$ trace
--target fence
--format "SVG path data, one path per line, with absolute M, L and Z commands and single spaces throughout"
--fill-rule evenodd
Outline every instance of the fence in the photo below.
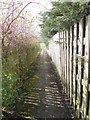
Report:
M 57 69 L 63 84 L 65 92 L 67 93 L 70 99 L 70 104 L 72 104 L 73 105 L 76 112 L 77 117 L 80 118 L 90 118 L 90 15 L 88 15 L 81 19 L 80 22 L 76 23 L 67 30 L 56 34 L 53 37 L 49 42 L 49 55 L 51 56 L 52 60 L 56 66 Z

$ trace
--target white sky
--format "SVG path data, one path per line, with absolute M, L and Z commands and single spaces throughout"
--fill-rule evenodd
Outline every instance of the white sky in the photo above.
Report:
M 29 3 L 30 1 L 34 2 L 39 3 L 39 5 L 34 3 L 35 4 L 30 4 L 29 7 L 28 5 L 26 9 L 29 10 L 34 14 L 38 14 L 39 12 L 43 12 L 45 10 L 49 8 L 51 8 L 50 0 L 19 0 L 17 1 L 21 1 L 25 4 Z
M 40 4 L 34 4 L 36 3 L 28 5 L 26 9 L 24 9 L 28 11 L 29 14 L 29 12 L 36 18 L 34 23 L 35 29 L 35 30 L 39 35 L 40 33 L 40 27 L 38 25 L 41 21 L 40 22 L 40 17 L 39 13 L 41 13 L 45 11 L 46 10 L 50 9 L 51 7 L 50 0 L 20 0 L 25 4 L 26 4 L 30 2 L 30 1 L 35 2 Z

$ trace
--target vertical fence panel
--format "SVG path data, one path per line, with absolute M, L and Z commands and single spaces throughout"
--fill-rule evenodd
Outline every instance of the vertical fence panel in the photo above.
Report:
M 60 78 L 61 76 L 61 44 L 59 43 L 59 48 L 60 54 L 59 52 L 60 56 Z M 60 42 L 61 33 L 59 31 L 59 42 Z
M 70 104 L 72 104 L 72 103 L 73 99 L 72 101 L 73 95 L 73 46 L 74 32 L 74 28 L 73 25 L 70 29 Z
M 56 66 L 63 84 L 65 92 L 69 95 L 70 99 L 70 104 L 73 104 L 75 110 L 78 118 L 90 118 L 90 14 L 89 16 L 85 16 L 85 17 L 81 19 L 81 21 L 77 23 L 69 29 L 65 31 L 63 31 L 57 34 L 56 37 L 54 35 L 53 41 L 52 39 L 49 43 L 49 55 L 51 56 L 52 60 Z M 59 43 L 60 44 L 56 44 L 55 41 L 56 39 Z
M 60 42 L 61 40 L 61 46 L 60 44 L 61 50 L 61 78 L 64 88 L 65 91 L 65 86 L 64 73 L 64 57 L 63 44 L 63 32 L 62 30 L 61 35 L 60 40 L 61 38 Z
M 77 97 L 77 114 L 79 118 L 81 114 L 81 110 L 82 98 L 82 85 L 81 72 L 81 66 L 82 68 L 81 64 L 82 52 L 82 41 L 83 37 L 81 36 L 83 36 L 82 32 L 83 34 L 82 29 L 82 18 L 81 21 L 79 23 L 79 34 L 78 45 L 79 49 L 78 47 L 79 50 L 78 53 L 76 57 L 78 57 L 78 72 L 77 81 L 78 85 L 77 90 L 78 90 Z
M 66 31 L 64 31 L 64 49 L 65 59 L 64 57 L 65 61 L 65 65 L 64 63 L 65 67 L 65 80 L 66 92 L 67 94 L 67 55 L 66 50 L 67 52 L 66 44 L 67 46 L 66 39 Z
M 67 84 L 66 71 L 66 32 L 64 30 L 64 69 L 65 81 L 65 91 L 67 94 Z
M 72 65 L 73 67 L 73 76 L 72 80 L 73 78 L 73 83 L 72 88 L 73 86 L 73 90 L 72 94 L 73 92 L 73 97 L 74 109 L 76 109 L 76 102 L 77 90 L 77 86 L 76 81 L 77 83 L 76 78 L 76 68 L 77 62 L 76 64 L 77 60 L 76 62 L 77 49 L 77 24 L 75 24 L 73 30 L 73 39 L 72 37 L 73 41 L 73 52 L 72 56 L 73 54 L 72 60 L 73 58 L 72 62 L 73 61 Z
M 83 84 L 84 88 L 83 86 L 83 93 L 84 91 L 83 96 L 83 103 L 82 107 L 83 111 L 83 117 L 89 116 L 87 117 L 90 118 L 90 89 L 89 84 L 90 86 L 90 15 L 86 17 L 86 30 L 84 31 L 85 33 L 85 37 L 84 35 L 85 39 L 84 37 L 85 51 L 85 60 L 84 75 Z M 89 87 L 89 89 L 87 88 Z
M 72 27 L 70 27 L 70 100 L 72 101 L 72 89 L 71 85 L 72 81 Z M 72 104 L 72 102 L 70 103 Z
M 67 41 L 67 86 L 68 86 L 67 90 L 68 92 L 67 93 L 70 97 L 70 29 L 68 29 L 67 34 L 67 39 L 66 37 Z
M 65 73 L 66 65 L 66 54 L 65 41 L 65 31 L 63 31 L 63 42 L 62 40 L 63 44 L 63 77 L 65 85 L 65 94 L 66 92 L 67 85 L 66 82 L 66 77 Z
M 87 32 L 88 40 L 88 48 L 89 46 L 88 51 L 88 88 L 89 86 L 88 93 L 88 102 L 89 110 L 88 108 L 89 113 L 88 111 L 89 117 L 90 119 L 90 14 L 88 17 L 88 34 Z
M 68 36 L 68 30 L 66 30 L 66 70 L 67 80 L 66 85 L 67 83 L 67 92 L 69 96 L 69 88 L 68 84 L 69 84 L 68 71 L 68 56 L 69 58 L 68 53 L 68 39 L 69 41 Z

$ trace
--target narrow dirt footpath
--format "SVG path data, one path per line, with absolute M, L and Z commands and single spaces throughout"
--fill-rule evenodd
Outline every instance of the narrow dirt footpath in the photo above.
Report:
M 36 118 L 34 119 L 41 118 L 73 118 L 74 116 L 72 111 L 73 111 L 70 105 L 69 106 L 69 101 L 64 92 L 63 93 L 63 88 L 61 83 L 59 79 L 59 77 L 57 73 L 54 69 L 54 67 L 52 63 L 45 50 L 42 50 L 40 55 L 37 60 L 37 62 L 31 71 L 28 73 L 32 75 L 28 75 L 27 79 L 25 80 L 24 89 L 23 93 L 21 94 L 20 99 L 18 102 L 17 106 L 16 106 L 18 114 L 22 116 L 22 117 L 29 118 Z

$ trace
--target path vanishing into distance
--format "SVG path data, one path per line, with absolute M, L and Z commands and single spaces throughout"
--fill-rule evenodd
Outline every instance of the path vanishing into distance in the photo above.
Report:
M 19 116 L 23 117 L 24 118 L 33 119 L 31 120 L 36 120 L 39 118 L 44 118 L 45 120 L 49 118 L 49 119 L 52 118 L 75 118 L 73 108 L 72 110 L 72 106 L 69 105 L 69 100 L 66 94 L 64 93 L 62 84 L 58 75 L 57 70 L 56 72 L 55 67 L 53 64 L 51 60 L 47 54 L 46 49 L 42 50 L 36 61 L 33 66 L 29 71 L 27 74 L 27 76 L 24 81 L 23 89 L 23 93 L 19 95 L 21 96 L 20 97 L 16 105 L 16 110 Z

